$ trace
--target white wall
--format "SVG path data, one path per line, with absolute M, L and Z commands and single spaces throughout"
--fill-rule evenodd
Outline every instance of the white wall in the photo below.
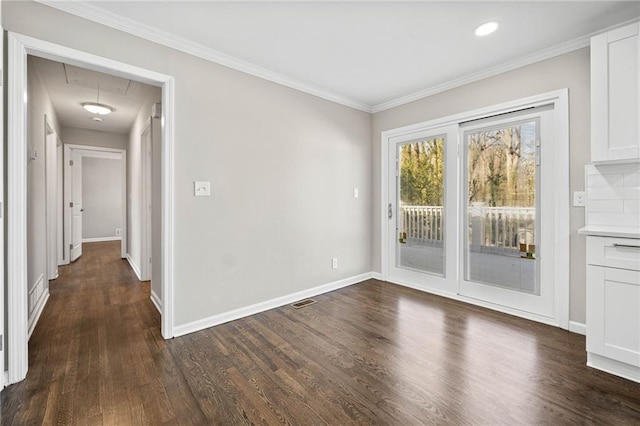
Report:
M 83 156 L 82 161 L 82 196 L 83 208 L 82 239 L 110 238 L 116 236 L 116 228 L 123 229 L 122 193 L 123 184 L 122 167 L 122 160 L 90 157 Z
M 62 137 L 64 144 L 71 144 L 84 145 L 117 149 L 127 149 L 128 135 L 113 133 L 63 126 L 62 129 Z
M 28 187 L 27 212 L 27 255 L 29 260 L 28 265 L 28 290 L 31 291 L 41 276 L 44 276 L 44 287 L 48 286 L 46 265 L 47 261 L 45 170 L 45 114 L 56 132 L 60 129 L 58 119 L 50 99 L 35 65 L 30 56 L 27 63 L 28 81 L 29 117 L 27 129 L 28 146 L 37 150 L 37 159 L 27 161 L 27 183 Z M 29 310 L 35 301 L 30 301 Z
M 590 62 L 589 49 L 582 49 L 441 93 L 373 115 L 373 197 L 372 201 L 373 221 L 372 263 L 374 271 L 381 271 L 380 242 L 380 146 L 380 133 L 385 130 L 447 116 L 555 90 L 569 88 L 570 152 L 570 191 L 584 190 L 584 167 L 590 160 Z M 571 246 L 570 320 L 585 323 L 585 304 L 586 254 L 585 237 L 577 235 L 577 230 L 584 225 L 584 208 L 571 208 L 570 216 Z
M 10 2 L 2 6 L 5 29 L 175 76 L 175 160 L 174 241 L 175 325 L 181 325 L 243 307 L 371 271 L 371 120 L 370 115 L 220 66 L 32 2 Z M 212 196 L 199 198 L 193 196 L 193 180 L 211 181 Z M 331 270 L 331 257 L 339 257 L 340 269 Z M 353 187 L 360 188 L 360 199 L 352 198 Z

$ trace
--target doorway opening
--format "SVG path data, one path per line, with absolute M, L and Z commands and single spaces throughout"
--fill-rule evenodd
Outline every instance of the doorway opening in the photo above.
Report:
M 64 205 L 65 231 L 63 240 L 70 242 L 64 245 L 64 257 L 73 263 L 82 253 L 82 243 L 120 240 L 120 258 L 127 258 L 127 231 L 126 227 L 127 219 L 126 189 L 127 175 L 127 161 L 126 150 L 85 145 L 64 144 Z
M 27 132 L 28 105 L 27 100 L 27 55 L 42 58 L 159 87 L 162 92 L 161 160 L 160 175 L 162 198 L 160 202 L 160 232 L 157 237 L 161 251 L 158 256 L 160 269 L 161 329 L 164 338 L 173 338 L 173 292 L 172 281 L 173 259 L 172 244 L 173 230 L 172 226 L 173 180 L 173 78 L 166 75 L 17 34 L 8 33 L 9 60 L 8 114 L 7 184 L 8 188 L 7 211 L 8 343 L 8 384 L 20 381 L 26 376 L 28 364 L 28 274 L 29 260 L 27 254 L 27 165 L 25 160 L 34 153 L 28 145 Z

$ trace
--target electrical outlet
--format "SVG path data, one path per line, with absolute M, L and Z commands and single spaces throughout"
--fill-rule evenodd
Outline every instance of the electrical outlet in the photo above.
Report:
M 338 267 L 338 258 L 332 258 L 332 269 L 337 269 Z
M 585 207 L 586 199 L 586 193 L 583 191 L 574 191 L 573 194 L 573 206 L 576 207 Z

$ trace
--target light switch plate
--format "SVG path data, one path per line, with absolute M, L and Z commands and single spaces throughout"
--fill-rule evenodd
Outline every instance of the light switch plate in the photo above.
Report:
M 194 181 L 194 196 L 210 196 L 210 182 L 206 181 Z
M 359 196 L 359 189 L 356 187 L 354 187 L 353 190 L 353 198 L 358 198 Z

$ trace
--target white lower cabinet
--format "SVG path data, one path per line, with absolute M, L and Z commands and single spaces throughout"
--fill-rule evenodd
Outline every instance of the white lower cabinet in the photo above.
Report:
M 598 237 L 588 236 L 587 241 L 587 339 L 588 365 L 601 370 L 635 381 L 640 383 L 640 239 Z

